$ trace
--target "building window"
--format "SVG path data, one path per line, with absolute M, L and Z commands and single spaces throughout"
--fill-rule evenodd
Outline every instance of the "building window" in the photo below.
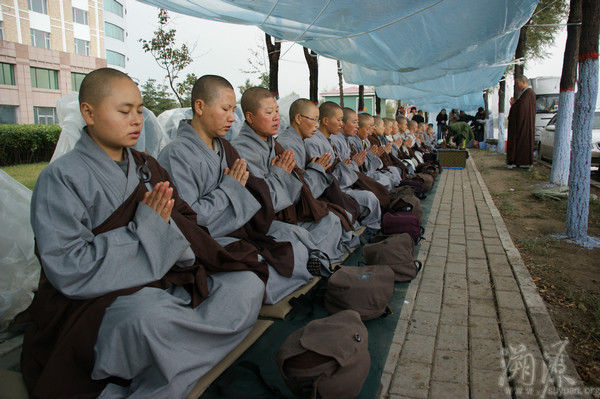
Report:
M 115 0 L 104 0 L 103 5 L 104 3 L 104 10 L 107 11 L 111 12 L 121 17 L 123 17 L 123 8 L 122 4 Z
M 116 25 L 106 22 L 105 23 L 105 36 L 113 38 L 122 41 L 124 41 L 124 29 L 123 29 Z
M 73 22 L 76 23 L 85 25 L 89 25 L 88 20 L 88 11 L 73 7 L 72 9 L 73 11 Z
M 48 32 L 38 30 L 34 29 L 31 29 L 31 40 L 32 46 L 37 47 L 39 47 L 49 49 L 51 48 L 50 43 L 50 33 Z
M 4 105 L 0 105 L 0 124 L 17 124 L 17 106 Z
M 48 14 L 47 0 L 28 0 L 28 6 L 29 10 L 40 13 L 44 14 Z
M 56 108 L 52 107 L 34 107 L 34 123 L 37 124 L 53 125 L 57 124 L 57 117 Z
M 87 74 L 81 73 L 71 72 L 71 85 L 72 91 L 79 91 L 81 86 L 81 84 L 86 75 Z
M 14 64 L 0 63 L 0 84 L 9 85 L 15 85 L 14 68 Z
M 107 64 L 112 65 L 118 66 L 124 68 L 125 68 L 125 56 L 122 54 L 110 50 L 106 50 L 106 54 Z
M 74 46 L 75 52 L 76 54 L 89 56 L 90 52 L 89 46 L 90 42 L 85 40 L 79 39 L 75 38 L 77 39 L 74 39 Z
M 58 71 L 40 68 L 30 67 L 31 84 L 33 88 L 53 89 L 58 90 Z

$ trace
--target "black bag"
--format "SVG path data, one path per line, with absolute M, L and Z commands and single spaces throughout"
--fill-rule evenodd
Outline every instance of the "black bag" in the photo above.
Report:
M 407 233 L 402 234 L 396 234 L 389 236 L 378 236 L 373 239 L 373 243 L 363 246 L 363 255 L 367 265 L 387 265 L 391 267 L 395 274 L 395 281 L 400 282 L 410 281 L 415 278 L 422 266 L 421 262 L 414 259 L 414 243 L 412 239 Z
M 302 398 L 316 398 L 318 394 L 322 399 L 345 398 L 354 398 L 358 396 L 368 375 L 370 367 L 370 356 L 368 350 L 368 333 L 357 312 L 352 310 L 345 310 L 328 317 L 311 321 L 304 327 L 291 334 L 284 342 L 276 354 L 276 362 L 286 384 L 295 395 Z
M 392 297 L 394 289 L 394 272 L 390 267 L 368 266 L 363 267 L 341 266 L 328 281 L 324 299 L 324 306 L 331 315 L 343 310 L 350 309 L 357 311 L 360 315 L 362 320 L 370 320 L 387 314 L 389 301 Z

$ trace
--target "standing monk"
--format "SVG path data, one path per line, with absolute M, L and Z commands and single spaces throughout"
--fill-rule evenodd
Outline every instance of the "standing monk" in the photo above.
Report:
M 528 82 L 526 76 L 518 76 L 515 81 L 520 94 L 517 100 L 511 98 L 510 102 L 511 106 L 508 118 L 507 162 L 508 168 L 513 168 L 517 166 L 529 168 L 533 162 L 534 134 L 535 129 L 536 97 L 534 91 L 528 86 Z

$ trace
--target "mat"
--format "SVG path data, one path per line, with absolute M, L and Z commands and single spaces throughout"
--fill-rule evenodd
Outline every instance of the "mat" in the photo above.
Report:
M 289 300 L 295 297 L 299 297 L 301 295 L 306 293 L 312 289 L 316 283 L 320 280 L 320 277 L 316 277 L 309 282 L 300 287 L 296 290 L 278 302 L 274 304 L 270 305 L 263 305 L 259 312 L 259 317 L 267 318 L 284 319 L 285 317 L 292 309 L 291 305 L 289 305 Z

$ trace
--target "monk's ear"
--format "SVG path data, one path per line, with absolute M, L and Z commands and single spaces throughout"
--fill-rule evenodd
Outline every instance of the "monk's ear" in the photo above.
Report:
M 89 102 L 84 102 L 80 104 L 80 111 L 83 118 L 86 124 L 86 125 L 91 126 L 94 124 L 94 120 L 95 112 L 93 107 Z
M 251 111 L 246 111 L 244 114 L 244 116 L 248 124 L 252 124 L 253 122 L 254 116 Z
M 202 115 L 203 110 L 206 105 L 206 103 L 201 99 L 196 99 L 196 102 L 195 100 L 194 105 L 193 114 Z

